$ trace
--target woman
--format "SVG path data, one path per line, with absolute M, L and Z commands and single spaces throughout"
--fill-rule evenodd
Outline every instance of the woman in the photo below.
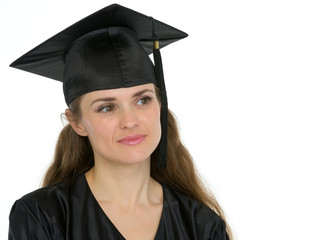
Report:
M 10 216 L 9 239 L 184 239 L 231 239 L 230 232 L 221 209 L 213 196 L 205 190 L 196 173 L 190 155 L 180 141 L 174 117 L 168 110 L 158 42 L 162 47 L 187 36 L 185 33 L 144 15 L 118 5 L 111 5 L 71 26 L 32 50 L 14 62 L 11 66 L 48 77 L 63 82 L 64 94 L 68 108 L 65 113 L 70 124 L 64 128 L 57 143 L 54 161 L 48 170 L 44 179 L 44 187 L 23 197 L 14 204 Z M 154 55 L 155 67 L 147 55 L 152 51 Z

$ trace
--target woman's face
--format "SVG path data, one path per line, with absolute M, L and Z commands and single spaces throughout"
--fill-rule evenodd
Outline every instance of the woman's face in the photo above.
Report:
M 88 136 L 94 151 L 95 161 L 99 160 L 109 161 L 115 164 L 128 164 L 137 163 L 149 159 L 151 154 L 157 146 L 160 140 L 161 135 L 160 112 L 160 104 L 156 96 L 155 88 L 152 83 L 133 87 L 107 90 L 101 90 L 88 93 L 84 95 L 81 101 L 81 108 L 82 116 L 79 122 L 81 131 L 81 135 Z

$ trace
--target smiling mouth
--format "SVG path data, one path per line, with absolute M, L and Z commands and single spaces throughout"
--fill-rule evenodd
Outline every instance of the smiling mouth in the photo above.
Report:
M 147 135 L 143 135 L 139 134 L 140 135 L 133 135 L 127 136 L 118 141 L 120 143 L 124 145 L 131 146 L 137 145 L 144 141 L 144 140 L 146 136 Z

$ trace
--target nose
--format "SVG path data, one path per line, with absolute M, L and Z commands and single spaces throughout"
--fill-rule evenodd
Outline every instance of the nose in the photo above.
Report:
M 120 127 L 123 129 L 128 128 L 128 129 L 136 127 L 139 125 L 139 120 L 137 112 L 133 109 L 129 107 L 128 108 L 124 108 L 120 113 Z

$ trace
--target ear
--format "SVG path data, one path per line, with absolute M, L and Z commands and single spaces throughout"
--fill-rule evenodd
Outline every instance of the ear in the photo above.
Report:
M 65 112 L 66 117 L 69 123 L 73 129 L 78 135 L 82 136 L 86 136 L 88 135 L 87 132 L 80 122 L 74 118 L 73 114 L 70 109 L 66 109 Z

